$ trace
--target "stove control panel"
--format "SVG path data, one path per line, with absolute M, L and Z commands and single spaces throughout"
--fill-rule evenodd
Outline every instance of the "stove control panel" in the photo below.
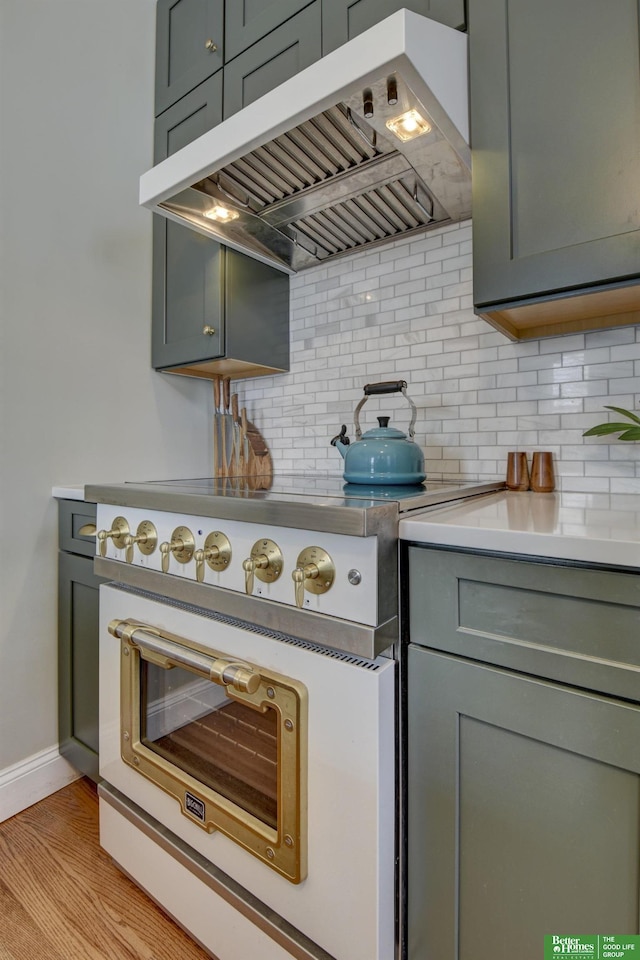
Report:
M 377 622 L 378 596 L 377 563 L 377 537 L 358 537 L 261 524 L 99 504 L 97 514 L 96 554 L 111 560 L 281 603 L 375 626 Z

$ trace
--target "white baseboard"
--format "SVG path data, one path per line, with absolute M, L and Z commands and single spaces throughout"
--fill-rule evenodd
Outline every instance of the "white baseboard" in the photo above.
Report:
M 0 823 L 55 792 L 82 775 L 65 759 L 61 756 L 57 745 L 0 771 Z

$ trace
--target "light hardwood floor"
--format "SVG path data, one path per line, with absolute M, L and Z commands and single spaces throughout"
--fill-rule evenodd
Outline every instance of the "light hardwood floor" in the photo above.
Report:
M 95 785 L 84 779 L 75 782 L 48 798 L 0 825 L 0 960 L 210 960 L 210 955 L 200 948 L 138 888 L 119 871 L 98 844 L 98 803 Z

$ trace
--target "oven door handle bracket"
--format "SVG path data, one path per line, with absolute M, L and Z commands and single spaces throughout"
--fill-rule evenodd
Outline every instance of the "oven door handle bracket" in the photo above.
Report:
M 252 694 L 256 692 L 262 681 L 262 675 L 250 665 L 241 661 L 227 659 L 219 656 L 211 657 L 191 649 L 186 645 L 164 635 L 154 627 L 125 620 L 114 620 L 109 625 L 108 630 L 115 637 L 138 648 L 141 656 L 165 668 L 173 666 L 181 666 L 222 686 L 231 687 L 238 692 Z

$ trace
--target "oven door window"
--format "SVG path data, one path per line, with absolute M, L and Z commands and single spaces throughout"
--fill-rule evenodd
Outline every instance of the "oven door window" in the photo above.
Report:
M 193 778 L 253 815 L 275 830 L 278 823 L 278 718 L 276 708 L 268 707 L 264 711 L 227 697 L 225 689 L 182 668 L 165 669 L 143 660 L 141 664 L 141 742 L 152 751 Z
M 121 756 L 124 762 L 177 800 L 186 818 L 208 832 L 220 831 L 295 884 L 306 875 L 307 690 L 300 682 L 145 624 L 129 620 L 113 620 L 108 631 L 121 641 Z

